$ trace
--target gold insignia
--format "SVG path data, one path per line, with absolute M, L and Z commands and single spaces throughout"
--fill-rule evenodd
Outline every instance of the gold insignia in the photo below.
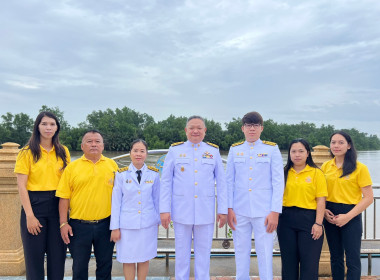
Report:
M 121 168 L 118 169 L 119 174 L 120 173 L 128 170 L 129 169 L 128 165 L 127 167 Z
M 177 142 L 170 145 L 173 146 L 173 147 L 179 145 L 183 144 L 185 142 Z
M 240 145 L 241 145 L 245 142 L 243 141 L 239 142 L 238 142 L 231 145 L 233 147 Z
M 156 168 L 152 166 L 147 166 L 147 168 L 153 171 L 158 172 L 160 171 Z
M 305 180 L 307 183 L 311 183 L 312 179 L 309 175 Z
M 242 152 L 239 154 L 242 156 L 245 154 Z
M 129 180 L 129 183 L 132 183 L 132 180 Z
M 153 182 L 153 180 L 146 180 L 145 183 L 148 184 L 152 184 Z
M 186 157 L 186 154 L 183 154 L 183 157 Z
M 184 170 L 184 166 L 181 166 L 181 172 L 184 172 L 185 168 Z
M 215 144 L 208 142 L 206 142 L 207 144 L 218 149 L 219 149 L 219 146 Z
M 277 144 L 273 142 L 267 141 L 262 141 L 262 143 L 267 145 L 276 146 Z

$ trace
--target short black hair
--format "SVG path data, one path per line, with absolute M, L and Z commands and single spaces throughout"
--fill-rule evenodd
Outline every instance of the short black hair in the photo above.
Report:
M 102 134 L 99 130 L 95 129 L 90 129 L 86 131 L 85 131 L 82 136 L 82 140 L 86 134 L 91 133 L 95 133 L 100 134 L 100 135 L 102 138 L 104 142 L 104 138 Z
M 244 117 L 242 119 L 242 123 L 243 125 L 247 123 L 248 124 L 260 124 L 262 127 L 263 123 L 263 119 L 261 115 L 257 112 L 253 111 L 244 115 Z

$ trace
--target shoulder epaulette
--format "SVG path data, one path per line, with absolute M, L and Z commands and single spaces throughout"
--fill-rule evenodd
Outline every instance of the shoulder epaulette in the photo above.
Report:
M 241 145 L 245 142 L 243 141 L 239 142 L 238 142 L 231 145 L 233 147 Z
M 171 146 L 175 146 L 183 144 L 185 142 L 178 142 L 171 144 Z
M 219 146 L 215 144 L 208 142 L 206 142 L 207 144 L 218 149 L 219 149 Z
M 147 168 L 153 171 L 158 172 L 160 171 L 156 168 L 152 166 L 147 166 Z
M 128 170 L 130 168 L 127 166 L 123 168 L 119 168 L 118 171 L 120 173 Z
M 267 145 L 276 146 L 277 144 L 273 142 L 267 141 L 262 141 L 262 143 Z

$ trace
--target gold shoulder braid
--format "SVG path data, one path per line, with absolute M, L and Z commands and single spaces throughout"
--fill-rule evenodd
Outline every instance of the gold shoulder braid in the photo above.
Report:
M 218 149 L 219 149 L 219 146 L 215 144 L 208 142 L 206 142 L 207 144 Z
M 245 142 L 243 141 L 239 142 L 238 142 L 231 145 L 233 147 L 241 145 Z
M 118 171 L 120 173 L 128 170 L 130 168 L 127 166 L 123 168 L 119 168 Z
M 268 141 L 264 141 L 263 139 L 262 143 L 267 145 L 276 146 L 277 144 L 273 142 Z
M 185 142 L 178 142 L 171 144 L 171 146 L 175 146 L 183 144 Z
M 158 172 L 160 171 L 156 168 L 152 166 L 147 166 L 147 168 L 153 171 Z

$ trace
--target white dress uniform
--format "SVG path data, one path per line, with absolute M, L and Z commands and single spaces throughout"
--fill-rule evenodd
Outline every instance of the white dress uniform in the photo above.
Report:
M 227 166 L 228 208 L 232 208 L 236 215 L 237 222 L 236 229 L 233 233 L 234 244 L 235 248 L 236 276 L 238 280 L 249 280 L 251 242 L 252 232 L 254 232 L 255 244 L 258 259 L 260 280 L 266 280 L 273 279 L 272 266 L 273 238 L 273 233 L 267 233 L 264 225 L 265 219 L 271 211 L 281 213 L 282 209 L 282 202 L 284 187 L 284 178 L 282 156 L 276 143 L 258 140 L 252 143 L 246 141 L 232 145 L 229 152 Z
M 139 184 L 136 172 L 136 167 L 131 163 L 128 167 L 120 169 L 116 174 L 112 197 L 111 219 L 110 226 L 110 230 L 120 229 L 121 233 L 121 239 L 116 244 L 117 260 L 122 263 L 131 263 L 144 262 L 157 256 L 157 241 L 158 227 L 160 223 L 159 210 L 159 201 L 160 183 L 158 169 L 144 165 L 141 169 L 141 180 Z
M 215 217 L 215 182 L 217 189 L 217 214 L 227 214 L 227 189 L 225 179 L 225 174 L 219 151 L 218 146 L 210 143 L 201 142 L 197 144 L 188 141 L 173 144 L 170 148 L 165 160 L 161 178 L 160 207 L 160 213 L 171 213 L 171 218 L 174 224 L 175 236 L 176 259 L 175 266 L 175 276 L 176 280 L 189 280 L 192 234 L 194 238 L 195 267 L 194 269 L 195 279 L 200 280 L 209 280 L 210 253 L 211 249 Z

